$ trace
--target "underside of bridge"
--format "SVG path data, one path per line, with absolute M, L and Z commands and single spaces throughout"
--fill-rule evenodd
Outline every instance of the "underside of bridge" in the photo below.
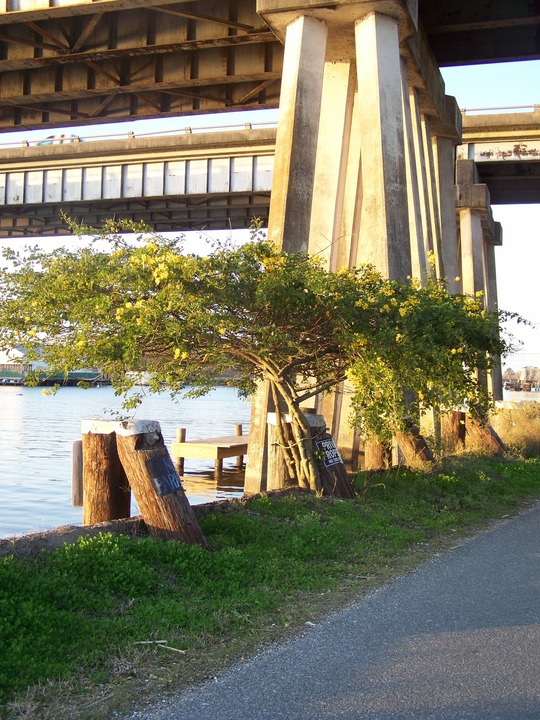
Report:
M 107 0 L 73 3 L 63 0 L 0 0 L 0 131 L 80 125 L 122 120 L 277 107 L 279 102 L 284 50 L 281 40 L 257 11 L 281 4 L 242 0 L 191 0 L 185 3 L 172 0 Z M 529 0 L 449 0 L 442 2 L 419 0 L 417 21 L 439 66 L 521 59 L 540 58 L 540 6 Z M 385 11 L 384 4 L 362 0 L 363 12 L 371 4 Z M 333 13 L 349 1 L 340 0 L 328 5 Z M 314 7 L 326 5 L 318 1 L 295 4 Z
M 263 223 L 267 222 L 270 199 L 270 191 L 257 193 L 208 195 L 176 197 L 143 198 L 128 200 L 96 200 L 89 202 L 69 202 L 63 201 L 41 205 L 38 214 L 33 207 L 21 206 L 1 212 L 0 223 L 0 237 L 19 238 L 72 235 L 65 217 L 95 228 L 100 228 L 109 220 L 129 220 L 144 223 L 158 233 L 175 231 L 179 233 L 191 231 L 204 233 L 214 231 L 248 229 L 252 226 L 255 218 L 259 218 Z

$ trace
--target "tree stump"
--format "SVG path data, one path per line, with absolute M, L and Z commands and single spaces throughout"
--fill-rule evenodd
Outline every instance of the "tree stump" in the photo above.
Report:
M 116 422 L 116 437 L 119 456 L 146 524 L 151 532 L 169 539 L 176 539 L 189 544 L 198 544 L 207 549 L 209 547 L 201 531 L 193 510 L 188 501 L 171 457 L 164 443 L 159 423 L 154 421 Z
M 113 424 L 109 421 L 89 420 L 82 422 L 81 431 L 82 437 L 83 473 L 83 525 L 90 525 L 113 520 L 130 517 L 131 497 L 130 486 L 118 455 Z

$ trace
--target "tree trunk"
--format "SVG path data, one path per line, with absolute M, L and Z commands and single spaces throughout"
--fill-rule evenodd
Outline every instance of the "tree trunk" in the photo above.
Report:
M 89 421 L 89 425 L 85 420 L 82 427 L 83 481 L 83 525 L 90 525 L 113 520 L 130 517 L 131 493 L 129 483 L 119 458 L 116 443 L 116 435 L 109 427 L 102 432 Z
M 128 477 L 136 499 L 146 524 L 151 532 L 163 536 L 168 539 L 176 539 L 189 544 L 198 544 L 207 549 L 210 549 L 201 531 L 194 513 L 186 497 L 178 474 L 163 441 L 159 423 L 151 421 L 140 421 L 128 423 L 117 423 L 117 443 L 119 456 Z

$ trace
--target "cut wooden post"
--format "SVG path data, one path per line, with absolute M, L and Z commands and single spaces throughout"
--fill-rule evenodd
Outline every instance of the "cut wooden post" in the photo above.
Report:
M 466 416 L 466 431 L 467 445 L 469 445 L 469 438 L 473 446 L 496 454 L 500 454 L 506 450 L 506 446 L 489 423 L 484 424 L 474 419 L 469 415 Z
M 327 432 L 323 417 L 318 415 L 310 415 L 306 418 L 310 423 L 312 436 L 321 480 L 325 494 L 332 495 L 342 498 L 354 499 L 355 495 L 353 486 L 335 442 L 331 434 Z M 321 419 L 324 424 L 313 424 L 312 419 Z
M 82 439 L 83 473 L 83 525 L 89 525 L 112 520 L 130 517 L 131 495 L 130 488 L 125 473 L 118 456 L 114 431 L 114 423 L 109 421 L 93 420 L 84 420 L 81 427 Z
M 73 442 L 72 449 L 72 507 L 83 507 L 83 464 L 82 443 L 81 439 Z
M 457 410 L 453 410 L 441 413 L 441 430 L 442 446 L 443 452 L 452 453 L 457 451 L 465 446 L 465 413 Z
M 178 428 L 176 436 L 176 440 L 179 444 L 185 442 L 186 436 L 186 428 Z M 180 476 L 184 474 L 184 457 L 176 457 L 176 468 Z
M 243 428 L 241 423 L 237 423 L 235 426 L 235 433 L 238 437 L 243 435 Z M 244 463 L 243 456 L 244 455 L 239 455 L 238 457 L 237 455 L 237 460 L 236 465 L 238 469 L 242 469 Z
M 424 438 L 420 433 L 419 428 L 411 424 L 409 424 L 406 432 L 395 429 L 394 431 L 397 442 L 408 464 L 414 466 L 418 461 L 431 463 L 435 462 L 435 458 Z
M 150 531 L 170 539 L 177 539 L 190 544 L 198 544 L 207 549 L 210 549 L 200 529 L 193 510 L 185 494 L 178 474 L 163 440 L 159 423 L 155 421 L 141 421 L 116 422 L 116 434 L 119 457 L 128 477 L 143 518 Z
M 364 470 L 368 471 L 377 470 L 385 470 L 392 466 L 392 448 L 380 442 L 379 438 L 375 436 L 371 436 L 364 441 Z

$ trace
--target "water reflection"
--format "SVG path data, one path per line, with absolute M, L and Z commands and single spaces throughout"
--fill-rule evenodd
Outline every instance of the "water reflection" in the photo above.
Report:
M 242 497 L 244 484 L 244 470 L 230 469 L 216 476 L 213 472 L 191 474 L 186 472 L 181 478 L 183 487 L 192 505 L 198 503 L 237 497 Z

